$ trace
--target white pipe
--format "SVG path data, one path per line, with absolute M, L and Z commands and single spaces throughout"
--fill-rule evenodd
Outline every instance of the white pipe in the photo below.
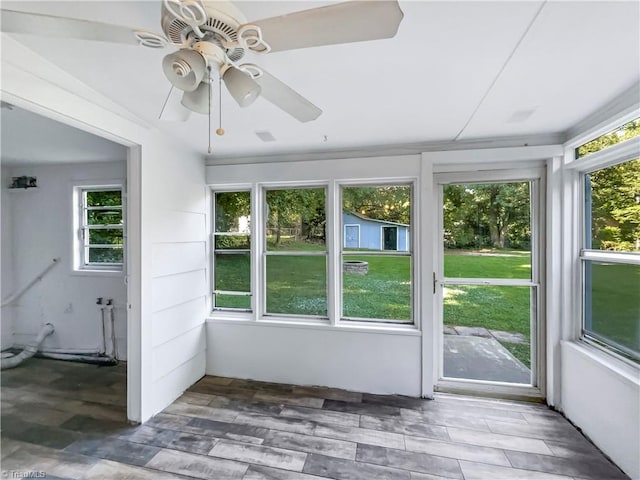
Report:
M 110 357 L 100 356 L 82 355 L 74 354 L 56 353 L 40 352 L 37 356 L 59 360 L 80 361 L 94 363 L 101 363 L 113 365 L 118 362 L 116 360 Z
M 110 314 L 111 338 L 112 349 L 111 356 L 113 359 L 117 359 L 117 348 L 116 343 L 115 326 L 114 307 L 113 303 L 113 299 L 109 299 L 107 303 L 106 309 Z
M 1 302 L 0 307 L 4 307 L 10 304 L 16 300 L 20 297 L 36 283 L 42 279 L 46 273 L 47 273 L 60 261 L 60 257 L 52 259 L 52 263 L 51 263 L 39 274 L 31 281 L 16 293 L 12 295 L 6 299 Z
M 20 353 L 12 357 L 1 359 L 0 369 L 2 370 L 16 367 L 22 363 L 26 359 L 33 357 L 40 347 L 46 337 L 54 332 L 54 326 L 50 323 L 46 323 L 37 336 L 34 342 L 25 346 L 25 349 Z

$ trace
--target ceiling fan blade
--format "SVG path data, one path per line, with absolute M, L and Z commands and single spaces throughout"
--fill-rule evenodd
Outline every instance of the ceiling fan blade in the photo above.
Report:
M 252 22 L 250 24 L 260 27 L 264 40 L 271 48 L 271 52 L 319 46 L 389 38 L 394 37 L 404 15 L 396 0 L 386 1 L 351 1 L 293 13 Z
M 28 34 L 52 37 L 70 38 L 95 41 L 136 45 L 145 44 L 144 36 L 155 39 L 156 44 L 146 44 L 146 46 L 164 46 L 166 39 L 159 35 L 149 32 L 138 31 L 131 28 L 115 25 L 78 19 L 2 9 L 0 20 L 0 31 L 9 33 Z
M 261 86 L 261 92 L 260 96 L 292 116 L 301 122 L 308 122 L 316 119 L 322 114 L 321 110 L 281 81 L 259 67 L 263 74 L 254 80 Z

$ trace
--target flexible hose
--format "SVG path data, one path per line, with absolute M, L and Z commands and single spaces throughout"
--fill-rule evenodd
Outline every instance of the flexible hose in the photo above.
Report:
M 34 356 L 47 336 L 54 332 L 54 326 L 50 323 L 46 323 L 32 344 L 27 344 L 22 352 L 14 356 L 6 358 L 2 358 L 0 361 L 0 369 L 3 370 L 16 367 L 21 364 L 25 360 Z

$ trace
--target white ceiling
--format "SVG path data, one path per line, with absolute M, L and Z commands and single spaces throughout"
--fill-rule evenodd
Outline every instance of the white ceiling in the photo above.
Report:
M 578 1 L 419 2 L 399 1 L 405 16 L 394 39 L 275 53 L 264 56 L 249 54 L 244 60 L 261 65 L 324 110 L 322 117 L 303 125 L 260 98 L 245 110 L 238 107 L 224 90 L 222 101 L 224 137 L 214 136 L 214 158 L 364 148 L 376 145 L 464 141 L 481 138 L 555 134 L 564 132 L 640 80 L 640 2 Z M 161 69 L 161 60 L 171 49 L 160 51 L 137 47 L 55 39 L 42 40 L 32 36 L 16 35 L 17 40 L 132 112 L 206 153 L 208 118 L 194 114 L 186 124 L 161 122 L 156 119 L 170 86 Z M 6 2 L 3 8 L 63 15 L 160 31 L 160 1 L 131 2 Z M 323 5 L 331 2 L 258 2 L 236 2 L 250 21 Z M 265 144 L 254 132 L 268 130 L 277 140 Z M 213 128 L 218 127 L 215 114 Z
M 127 159 L 127 149 L 123 146 L 84 131 L 16 107 L 3 106 L 0 112 L 0 159 L 3 166 L 51 163 L 57 164 L 120 161 Z

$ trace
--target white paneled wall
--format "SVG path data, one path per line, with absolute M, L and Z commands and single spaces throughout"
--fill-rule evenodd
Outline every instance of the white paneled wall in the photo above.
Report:
M 206 342 L 204 326 L 208 294 L 207 213 L 206 190 L 204 184 L 204 165 L 200 162 L 184 162 L 179 151 L 172 156 L 166 156 L 147 171 L 158 187 L 151 190 L 147 202 L 156 206 L 150 213 L 152 220 L 149 237 L 151 257 L 151 270 L 152 364 L 151 374 L 153 397 L 162 400 L 157 403 L 159 408 L 176 398 L 188 387 L 204 375 Z

